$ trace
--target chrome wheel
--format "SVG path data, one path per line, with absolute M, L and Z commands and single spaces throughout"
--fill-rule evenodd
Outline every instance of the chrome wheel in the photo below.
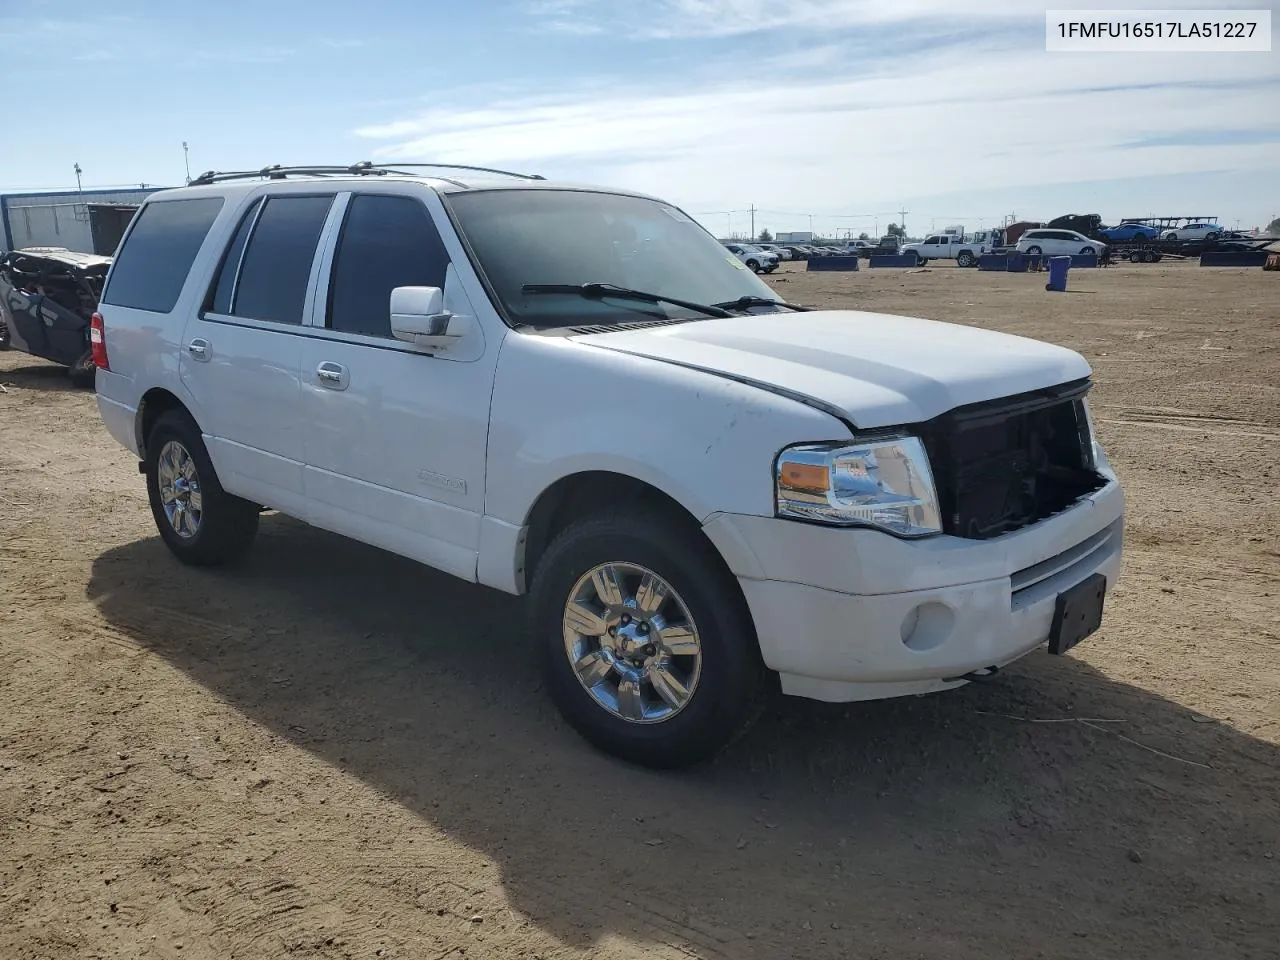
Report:
M 161 504 L 170 525 L 176 534 L 183 538 L 192 538 L 199 532 L 203 510 L 200 483 L 195 464 L 188 450 L 178 441 L 170 440 L 162 447 L 157 463 L 157 480 Z
M 572 588 L 563 615 L 564 650 L 579 682 L 599 705 L 615 716 L 633 723 L 655 723 L 670 719 L 689 703 L 698 684 L 703 660 L 699 632 L 682 598 L 666 581 L 644 566 L 617 562 L 598 565 L 582 576 Z

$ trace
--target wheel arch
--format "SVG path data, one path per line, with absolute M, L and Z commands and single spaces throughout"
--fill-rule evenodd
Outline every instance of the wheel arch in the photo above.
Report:
M 522 551 L 517 563 L 517 586 L 521 593 L 526 592 L 543 554 L 556 535 L 575 519 L 609 507 L 631 505 L 655 508 L 671 517 L 712 548 L 723 564 L 725 559 L 702 530 L 700 522 L 693 512 L 673 495 L 650 482 L 613 470 L 594 469 L 579 471 L 559 478 L 543 490 L 530 506 L 525 518 Z
M 146 441 L 159 418 L 165 413 L 176 409 L 188 415 L 199 429 L 199 423 L 186 404 L 168 389 L 161 387 L 153 387 L 144 393 L 139 402 L 135 418 L 135 434 L 138 453 L 141 459 L 146 460 Z

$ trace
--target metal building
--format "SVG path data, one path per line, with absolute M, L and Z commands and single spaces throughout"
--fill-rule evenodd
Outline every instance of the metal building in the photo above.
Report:
M 112 255 L 137 207 L 146 197 L 162 188 L 0 194 L 0 250 L 11 250 L 34 246 L 64 247 L 72 251 Z

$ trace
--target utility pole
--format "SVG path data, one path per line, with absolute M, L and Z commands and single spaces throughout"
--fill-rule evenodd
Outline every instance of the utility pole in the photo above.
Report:
M 182 142 L 182 146 L 184 153 L 184 162 L 186 177 L 186 183 L 189 185 L 191 181 L 189 161 L 188 142 L 184 140 Z
M 899 225 L 901 232 L 904 241 L 907 236 L 905 225 L 905 216 L 909 211 L 902 209 L 899 212 Z
M 750 217 L 750 237 L 753 241 L 756 237 L 755 226 L 755 217 L 756 209 L 753 204 L 749 207 Z
M 81 180 L 82 168 L 77 161 L 74 165 L 74 171 L 77 182 L 77 192 L 82 194 L 82 187 Z

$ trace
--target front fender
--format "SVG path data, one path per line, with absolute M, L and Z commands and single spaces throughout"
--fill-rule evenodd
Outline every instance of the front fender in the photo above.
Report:
M 561 478 L 586 471 L 607 471 L 626 475 L 663 491 L 701 521 L 720 510 L 771 517 L 774 508 L 773 461 L 780 449 L 793 443 L 848 437 L 848 429 L 832 416 L 795 401 L 709 373 L 553 337 L 518 335 L 508 338 L 499 361 L 492 406 L 486 475 L 486 516 L 522 526 L 541 493 Z

